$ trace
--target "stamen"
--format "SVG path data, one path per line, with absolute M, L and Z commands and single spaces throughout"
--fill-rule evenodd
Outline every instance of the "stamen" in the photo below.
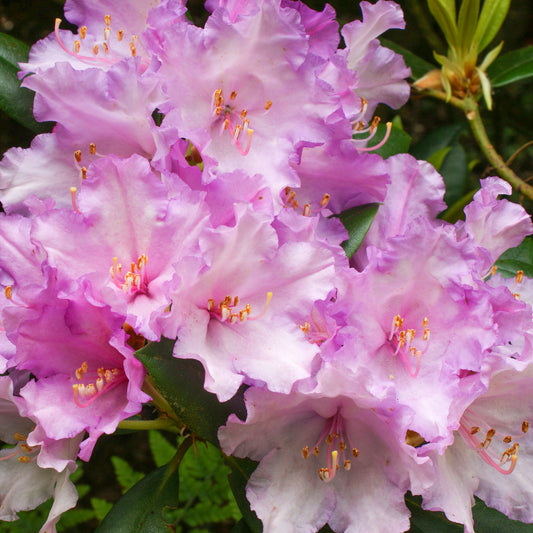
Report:
M 82 40 L 85 39 L 87 32 L 87 27 L 85 26 L 81 26 L 79 30 L 79 35 Z
M 79 40 L 75 40 L 74 43 L 73 48 L 75 53 L 78 54 L 80 52 L 81 44 Z
M 265 106 L 265 110 L 269 110 L 272 106 L 272 102 L 269 100 L 267 100 Z
M 523 279 L 524 274 L 523 270 L 518 270 L 516 274 L 516 275 L 515 279 L 517 284 L 521 283 Z
M 15 440 L 19 441 L 20 442 L 25 442 L 27 437 L 17 432 L 15 432 L 13 436 Z
M 323 196 L 321 202 L 320 200 L 320 205 L 321 207 L 325 207 L 328 203 L 330 199 L 330 194 L 326 193 Z
M 381 142 L 371 147 L 357 147 L 356 145 L 356 149 L 360 152 L 368 152 L 376 150 L 382 147 L 387 141 L 390 135 L 392 127 L 392 123 L 391 122 L 387 122 L 386 127 L 386 132 L 384 137 Z M 372 138 L 377 130 L 373 130 L 375 131 L 364 141 L 367 141 Z
M 91 155 L 95 155 L 96 153 L 96 148 L 95 143 L 90 142 L 89 149 Z
M 230 98 L 231 100 L 235 100 L 237 96 L 237 92 L 235 90 L 231 92 Z
M 307 216 L 306 217 L 310 216 L 311 212 L 311 208 L 310 204 L 305 204 L 303 208 L 303 213 L 302 211 L 303 216 Z
M 12 286 L 6 286 L 4 290 L 5 296 L 8 300 L 11 300 L 12 298 Z
M 124 30 L 118 30 L 117 35 L 117 39 L 118 41 L 122 41 L 124 36 Z
M 97 45 L 96 43 L 93 47 L 93 52 L 95 56 L 98 55 L 99 49 L 98 43 Z
M 77 187 L 72 187 L 70 188 L 71 198 L 72 204 L 74 212 L 82 214 L 81 213 L 77 207 L 76 198 Z
M 106 26 L 110 26 L 111 24 L 111 16 L 108 14 L 107 13 L 104 17 L 104 19 Z
M 81 150 L 77 150 L 74 152 L 74 156 L 77 162 L 80 163 L 82 158 L 82 154 Z
M 31 458 L 27 456 L 21 456 L 17 458 L 20 463 L 29 463 L 31 460 Z
M 495 275 L 497 271 L 498 267 L 499 266 L 495 265 L 491 268 L 491 276 L 495 276 Z

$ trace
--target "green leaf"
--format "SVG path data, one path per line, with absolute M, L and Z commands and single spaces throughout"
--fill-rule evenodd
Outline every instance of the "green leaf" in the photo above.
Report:
M 164 520 L 162 513 L 167 508 L 177 507 L 179 483 L 178 465 L 174 462 L 159 468 L 149 474 L 126 493 L 111 510 L 97 529 L 96 533 L 146 533 L 169 532 L 172 530 Z
M 158 431 L 153 430 L 149 432 L 149 441 L 150 447 L 156 466 L 160 467 L 168 463 L 172 458 L 176 452 L 176 447 L 169 443 L 167 439 Z
M 459 46 L 465 54 L 469 50 L 475 31 L 479 14 L 480 0 L 463 0 L 459 13 L 458 23 Z
M 417 159 L 422 159 L 427 160 L 440 150 L 447 147 L 451 147 L 458 140 L 460 135 L 465 129 L 464 123 L 455 123 L 436 129 L 427 135 L 412 147 L 410 153 Z
M 488 46 L 495 36 L 503 23 L 507 14 L 510 4 L 510 0 L 485 0 L 481 12 L 472 43 L 477 49 L 478 54 Z
M 499 57 L 488 67 L 487 72 L 493 87 L 499 87 L 507 85 L 511 83 L 527 79 L 533 76 L 533 45 L 507 53 Z
M 412 495 L 408 492 L 405 497 L 405 502 L 411 513 L 411 528 L 408 533 L 459 533 L 463 533 L 464 529 L 463 525 L 452 522 L 450 522 L 442 512 L 433 512 L 422 510 L 421 497 Z
M 430 156 L 427 160 L 437 171 L 441 168 L 444 160 L 448 154 L 451 149 L 452 148 L 448 146 L 441 149 L 436 152 Z
M 119 457 L 113 456 L 111 459 L 115 472 L 118 481 L 122 488 L 123 493 L 127 491 L 144 477 L 144 474 L 135 471 L 126 461 Z
M 252 532 L 253 533 L 262 533 L 262 524 L 253 510 L 251 510 L 250 505 L 246 497 L 246 484 L 259 463 L 246 458 L 243 459 L 230 456 L 226 458 L 226 464 L 231 468 L 231 472 L 228 477 L 229 482 L 237 503 L 245 521 Z
M 113 504 L 104 499 L 94 497 L 90 499 L 92 507 L 94 510 L 96 518 L 101 522 L 112 508 Z
M 353 207 L 337 215 L 349 233 L 349 238 L 341 244 L 345 251 L 348 258 L 352 257 L 360 246 L 370 227 L 379 207 L 380 203 L 372 203 L 359 206 Z
M 18 62 L 26 62 L 28 58 L 30 47 L 21 41 L 7 34 L 0 32 L 0 57 L 12 65 L 18 70 Z
M 449 46 L 455 48 L 457 47 L 458 41 L 458 33 L 456 23 L 455 4 L 455 0 L 428 0 L 428 6 L 431 13 L 437 22 L 443 33 Z
M 533 525 L 511 520 L 497 510 L 487 507 L 484 502 L 477 498 L 473 508 L 474 524 L 475 533 L 533 533 Z
M 390 40 L 379 38 L 381 44 L 399 54 L 403 57 L 407 66 L 411 68 L 411 78 L 415 80 L 420 78 L 430 71 L 436 69 L 436 66 L 417 56 L 405 48 Z
M 18 68 L 4 58 L 0 56 L 0 109 L 23 126 L 37 133 L 50 131 L 50 123 L 38 123 L 33 116 L 33 104 L 34 92 L 28 89 L 20 87 L 20 83 L 17 76 Z
M 463 197 L 468 192 L 469 186 L 468 180 L 469 176 L 467 156 L 462 146 L 458 143 L 454 143 L 444 160 L 439 170 L 444 180 L 446 189 L 444 197 L 445 203 L 449 206 L 453 205 L 456 201 Z
M 150 374 L 152 381 L 180 419 L 197 436 L 218 445 L 217 431 L 220 426 L 225 424 L 229 415 L 234 412 L 242 419 L 246 419 L 246 412 L 242 395 L 239 391 L 232 399 L 224 403 L 220 403 L 214 395 L 204 390 L 204 369 L 198 361 L 190 359 L 177 359 L 172 356 L 175 340 L 163 339 L 157 343 L 150 343 L 134 354 L 144 365 Z
M 514 277 L 518 270 L 522 270 L 527 277 L 533 278 L 533 238 L 527 236 L 522 243 L 518 247 L 512 248 L 503 253 L 497 261 L 498 272 L 504 277 Z
M 372 153 L 378 154 L 385 159 L 395 154 L 408 152 L 412 137 L 401 128 L 397 127 L 393 124 L 389 137 L 383 146 L 378 149 L 372 151 Z M 381 123 L 377 126 L 378 130 L 373 138 L 368 142 L 368 148 L 377 145 L 385 137 L 387 126 Z

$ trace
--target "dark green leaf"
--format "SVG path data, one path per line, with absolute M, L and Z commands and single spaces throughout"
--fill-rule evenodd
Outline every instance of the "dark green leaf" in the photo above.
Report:
M 460 144 L 457 143 L 452 145 L 439 170 L 445 182 L 446 190 L 444 200 L 448 206 L 453 205 L 468 192 L 468 176 L 469 178 L 468 163 L 466 153 Z
M 253 533 L 253 530 L 248 526 L 247 522 L 243 519 L 241 519 L 232 529 L 230 533 Z
M 250 507 L 249 503 L 246 497 L 246 485 L 251 475 L 256 468 L 258 463 L 249 459 L 244 459 L 233 457 L 226 457 L 226 464 L 231 468 L 231 472 L 228 476 L 229 483 L 244 520 L 250 529 L 252 533 L 262 533 L 262 523 L 257 517 L 254 511 Z
M 415 80 L 420 78 L 430 71 L 438 67 L 417 56 L 408 50 L 394 42 L 384 39 L 380 39 L 381 44 L 386 47 L 403 56 L 404 59 L 407 66 L 411 68 L 412 73 L 411 78 Z
M 533 45 L 527 47 L 512 51 L 497 58 L 486 71 L 491 82 L 492 87 L 498 87 L 529 78 L 533 76 Z
M 525 524 L 519 521 L 511 520 L 497 510 L 487 507 L 484 502 L 476 498 L 476 502 L 473 508 L 474 524 L 475 533 L 533 533 L 533 524 Z
M 28 60 L 29 50 L 30 49 L 28 45 L 9 35 L 0 32 L 0 57 L 18 69 L 18 62 L 25 62 Z
M 18 122 L 23 126 L 37 133 L 39 133 L 51 130 L 50 123 L 38 123 L 33 116 L 33 106 L 34 92 L 28 89 L 20 87 L 20 83 L 17 76 L 18 68 L 2 57 L 0 57 L 0 109 Z
M 427 135 L 412 147 L 410 152 L 415 158 L 427 160 L 435 153 L 442 149 L 450 146 L 456 142 L 465 128 L 464 123 L 455 123 L 436 129 Z
M 393 125 L 391 129 L 391 132 L 389 137 L 383 146 L 378 149 L 372 151 L 372 153 L 378 154 L 385 159 L 398 153 L 405 153 L 409 151 L 411 140 L 411 136 L 402 129 Z M 386 133 L 386 125 L 379 123 L 377 132 L 374 137 L 368 142 L 368 146 L 371 147 L 377 145 L 384 137 Z
M 345 251 L 348 258 L 351 258 L 358 249 L 367 233 L 378 210 L 380 204 L 375 203 L 368 204 L 351 208 L 343 212 L 338 215 L 341 221 L 349 233 L 349 239 L 345 241 L 341 244 Z
M 219 446 L 217 435 L 218 428 L 226 423 L 228 416 L 232 413 L 236 413 L 243 420 L 246 416 L 243 397 L 240 391 L 233 399 L 221 404 L 214 395 L 204 390 L 204 380 L 205 374 L 202 365 L 196 360 L 177 359 L 172 356 L 175 340 L 163 339 L 157 343 L 150 343 L 134 354 L 142 362 L 147 369 L 155 385 L 173 409 L 182 422 L 196 435 Z
M 533 277 L 533 238 L 527 236 L 522 243 L 518 247 L 512 248 L 502 254 L 496 263 L 498 267 L 498 272 L 504 277 L 511 277 L 515 276 L 518 270 L 522 270 L 527 277 Z
M 411 513 L 411 528 L 408 533 L 430 533 L 463 533 L 464 529 L 462 525 L 456 523 L 450 522 L 442 512 L 433 512 L 422 510 L 421 499 L 419 496 L 413 496 L 408 492 L 405 498 L 406 504 Z
M 179 485 L 178 463 L 170 463 L 170 464 L 155 470 L 149 474 L 127 492 L 110 511 L 97 529 L 96 533 L 148 533 L 171 532 L 170 528 L 163 519 L 162 514 L 166 508 L 177 506 Z

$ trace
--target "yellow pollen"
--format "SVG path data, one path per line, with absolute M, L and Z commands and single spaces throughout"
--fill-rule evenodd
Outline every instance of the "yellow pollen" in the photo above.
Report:
M 313 450 L 314 455 L 318 457 L 319 453 L 319 449 L 318 446 L 315 446 Z
M 299 325 L 300 329 L 305 333 L 308 333 L 310 330 L 310 325 L 307 321 L 303 326 L 301 325 Z
M 310 447 L 306 446 L 302 449 L 302 456 L 305 458 L 303 459 L 307 459 L 309 455 L 309 448 Z
M 90 143 L 89 148 L 90 153 L 91 155 L 95 155 L 96 153 L 96 148 L 95 143 Z
M 105 53 L 109 53 L 109 47 L 106 41 L 105 43 L 104 41 L 103 45 L 104 51 Z
M 529 427 L 529 422 L 526 420 L 525 419 L 522 423 L 522 432 L 525 433 L 528 431 Z
M 399 316 L 401 315 L 396 315 L 394 318 L 394 323 L 395 327 L 399 327 L 398 328 L 402 327 L 404 320 Z
M 5 290 L 4 291 L 6 298 L 10 300 L 12 297 L 12 286 L 6 286 Z
M 75 40 L 73 46 L 75 54 L 80 52 L 81 44 L 79 40 Z
M 82 179 L 86 179 L 87 177 L 87 169 L 86 167 L 82 167 L 81 170 L 82 175 Z
M 244 108 L 241 112 L 240 117 L 243 121 L 246 118 L 247 114 L 247 110 L 245 109 Z
M 272 106 L 272 102 L 269 100 L 268 99 L 265 105 L 265 110 L 269 110 Z
M 84 361 L 81 366 L 81 368 L 83 372 L 87 372 L 88 370 L 88 363 L 85 361 Z
M 82 153 L 81 150 L 77 150 L 74 152 L 74 156 L 76 160 L 78 163 L 81 162 L 82 157 Z
M 13 436 L 15 440 L 20 442 L 24 442 L 26 441 L 26 437 L 23 435 L 17 432 L 15 432 Z
M 17 458 L 20 463 L 29 463 L 31 460 L 31 458 L 27 456 L 21 456 Z
M 215 110 L 215 115 L 218 116 L 219 116 L 222 111 L 222 108 L 219 106 L 217 106 Z
M 231 100 L 235 100 L 237 96 L 237 92 L 235 90 L 231 92 L 230 98 Z
M 117 33 L 117 39 L 118 41 L 122 41 L 122 40 L 124 36 L 124 30 L 119 30 Z
M 112 25 L 111 24 L 111 16 L 108 14 L 107 13 L 104 17 L 105 24 L 108 26 Z
M 130 44 L 130 49 L 132 57 L 135 57 L 136 55 L 136 48 L 133 42 L 133 40 Z
M 229 123 L 229 119 L 225 119 L 223 124 L 224 130 L 228 129 Z
M 430 329 L 425 327 L 422 339 L 423 340 L 425 341 L 428 340 L 430 333 Z
M 98 45 L 96 43 L 93 48 L 93 51 L 94 55 L 98 55 L 99 49 Z
M 520 300 L 520 294 L 518 293 L 512 293 L 513 297 L 517 300 Z
M 429 323 L 429 319 L 426 317 L 424 317 L 423 322 L 423 327 L 426 328 L 427 328 L 427 327 Z
M 320 202 L 320 206 L 323 207 L 325 207 L 328 203 L 330 199 L 330 194 L 326 193 L 325 193 L 322 198 Z
M 79 35 L 81 39 L 84 39 L 86 37 L 87 31 L 87 27 L 85 26 L 81 26 L 79 30 Z
M 378 125 L 381 119 L 377 116 L 375 116 L 372 121 L 371 125 L 370 126 L 370 131 L 372 132 Z
M 352 453 L 353 457 L 357 458 L 359 455 L 359 450 L 357 448 L 353 448 L 352 451 Z
M 518 270 L 516 274 L 515 280 L 516 278 L 516 283 L 521 283 L 523 279 L 524 274 L 523 270 Z
M 491 269 L 491 276 L 495 276 L 496 273 L 498 268 L 497 265 L 494 265 Z

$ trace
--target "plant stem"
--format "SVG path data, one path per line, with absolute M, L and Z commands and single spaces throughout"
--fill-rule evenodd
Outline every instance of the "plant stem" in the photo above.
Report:
M 162 429 L 177 432 L 180 430 L 176 425 L 176 422 L 168 418 L 164 419 L 163 418 L 159 418 L 154 420 L 124 420 L 119 423 L 118 426 L 119 429 L 133 430 L 153 430 Z
M 479 106 L 475 99 L 471 97 L 460 99 L 456 97 L 447 98 L 444 92 L 437 90 L 430 89 L 422 91 L 423 93 L 434 98 L 450 103 L 463 111 L 470 125 L 473 134 L 481 150 L 495 171 L 517 191 L 530 199 L 533 199 L 533 187 L 517 176 L 512 169 L 508 166 L 500 155 L 494 148 L 488 136 L 480 114 Z
M 175 413 L 171 406 L 154 385 L 149 375 L 147 375 L 143 384 L 142 390 L 146 393 L 151 396 L 153 404 L 162 412 L 164 413 L 171 419 L 179 426 L 184 426 L 183 422 L 179 418 Z

